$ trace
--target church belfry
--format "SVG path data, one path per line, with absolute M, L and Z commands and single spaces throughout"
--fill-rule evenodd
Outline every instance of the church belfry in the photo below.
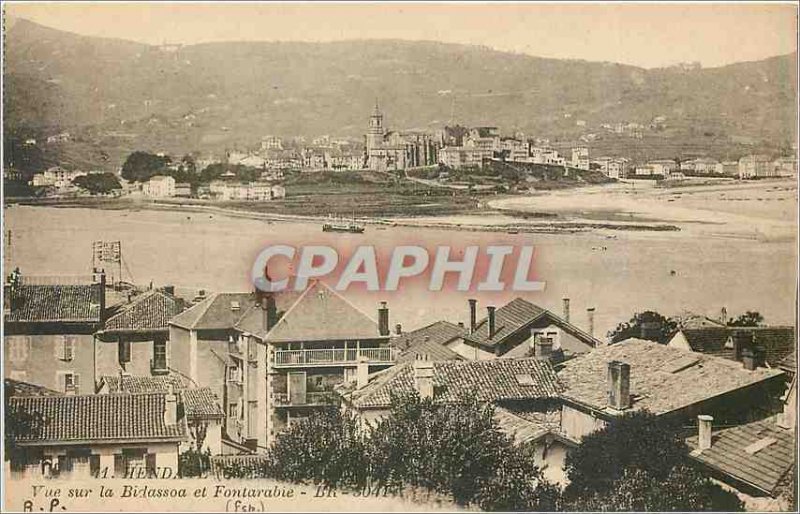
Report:
M 375 107 L 370 117 L 369 125 L 369 129 L 370 133 L 383 135 L 383 115 L 380 110 L 376 99 Z

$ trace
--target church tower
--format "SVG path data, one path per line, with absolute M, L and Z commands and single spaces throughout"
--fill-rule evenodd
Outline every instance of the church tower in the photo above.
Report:
M 367 151 L 368 150 L 382 146 L 384 134 L 383 119 L 383 115 L 380 110 L 377 101 L 376 102 L 375 107 L 370 117 L 367 138 Z

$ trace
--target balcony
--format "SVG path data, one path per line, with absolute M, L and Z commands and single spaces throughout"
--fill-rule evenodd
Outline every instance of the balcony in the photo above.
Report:
M 356 365 L 360 358 L 365 358 L 370 365 L 389 365 L 394 364 L 395 352 L 392 348 L 355 348 L 345 349 L 340 349 L 281 350 L 276 351 L 274 364 L 275 368 L 341 366 Z
M 322 392 L 307 392 L 305 396 L 305 402 L 290 399 L 288 393 L 274 393 L 273 397 L 276 407 L 310 407 L 332 405 L 338 404 L 340 398 L 338 394 L 332 391 L 324 391 Z

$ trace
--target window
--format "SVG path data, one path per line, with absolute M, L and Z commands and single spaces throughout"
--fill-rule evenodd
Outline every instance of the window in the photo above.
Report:
M 30 336 L 11 336 L 7 338 L 8 344 L 8 360 L 13 363 L 22 364 L 26 362 L 30 354 L 31 344 L 31 340 Z
M 125 364 L 131 361 L 131 345 L 130 341 L 126 341 L 120 340 L 118 343 L 118 359 L 120 364 Z
M 238 365 L 228 366 L 228 381 L 240 384 L 242 383 L 242 369 Z
M 74 337 L 70 336 L 64 336 L 63 341 L 63 355 L 62 359 L 69 362 L 73 360 L 75 351 L 75 341 Z
M 229 409 L 228 416 L 232 418 L 236 418 L 237 417 L 237 413 L 238 407 L 237 403 L 230 403 L 229 405 Z
M 72 372 L 59 372 L 59 382 L 65 394 L 78 394 L 80 386 L 79 374 Z
M 152 366 L 154 370 L 167 370 L 167 349 L 165 340 L 155 340 L 153 343 L 153 366 Z
M 60 360 L 69 362 L 73 360 L 75 356 L 75 342 L 76 340 L 75 336 L 65 335 L 60 337 L 60 341 L 56 341 L 54 348 L 55 357 Z

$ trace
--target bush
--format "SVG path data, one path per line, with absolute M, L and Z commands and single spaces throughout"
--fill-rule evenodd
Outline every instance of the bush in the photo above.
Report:
M 211 454 L 209 448 L 204 452 L 197 450 L 193 447 L 179 454 L 178 467 L 178 472 L 180 477 L 198 477 L 205 476 L 210 469 L 210 462 Z

